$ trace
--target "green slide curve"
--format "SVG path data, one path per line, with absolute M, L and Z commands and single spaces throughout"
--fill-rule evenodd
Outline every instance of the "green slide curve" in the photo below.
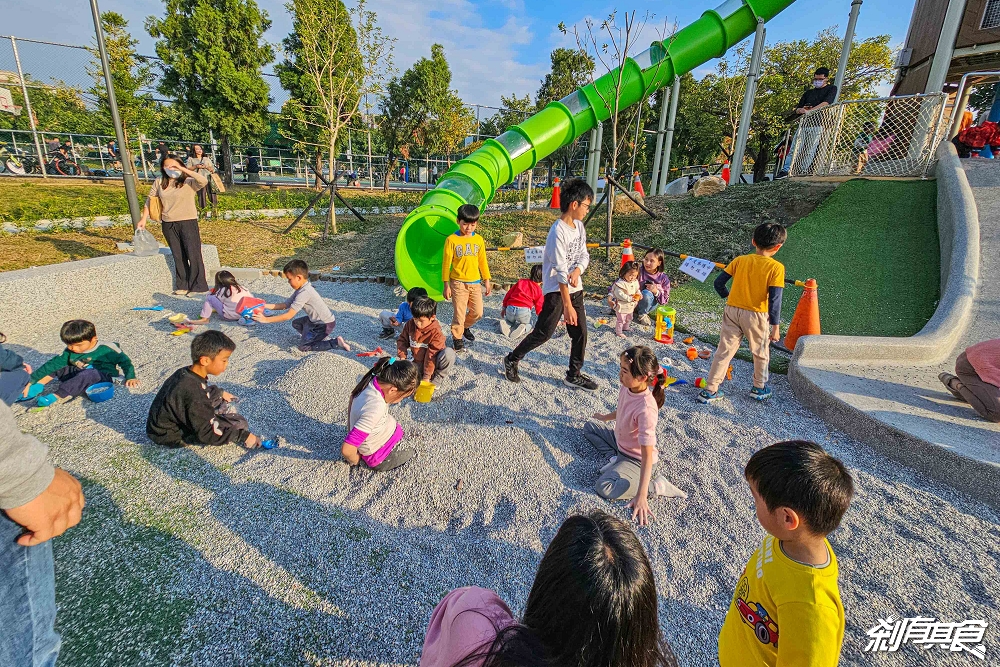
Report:
M 432 298 L 441 301 L 443 288 L 441 268 L 444 239 L 457 230 L 457 208 L 467 202 L 482 209 L 491 202 L 498 188 L 512 181 L 516 176 L 611 117 L 611 109 L 603 100 L 614 100 L 615 82 L 620 72 L 617 68 L 593 82 L 576 90 L 493 139 L 486 140 L 481 148 L 454 164 L 423 197 L 420 205 L 408 215 L 396 239 L 395 252 L 396 274 L 404 288 L 424 287 Z M 790 5 L 795 0 L 726 0 L 721 6 L 706 12 L 696 21 L 676 33 L 669 41 L 654 41 L 648 49 L 624 62 L 619 107 L 624 109 L 640 101 L 658 89 L 672 84 L 675 78 L 714 58 L 722 57 L 728 49 L 755 32 L 758 19 L 768 21 Z

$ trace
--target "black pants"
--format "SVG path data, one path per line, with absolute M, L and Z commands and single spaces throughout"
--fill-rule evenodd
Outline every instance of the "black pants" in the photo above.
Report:
M 197 292 L 207 292 L 209 288 L 201 248 L 202 243 L 200 235 L 198 220 L 188 220 L 175 222 L 163 222 L 162 230 L 174 260 L 176 282 L 175 289 Z
M 538 315 L 534 329 L 524 339 L 508 356 L 511 361 L 518 362 L 531 351 L 540 346 L 551 338 L 563 313 L 562 298 L 560 292 L 552 292 L 545 295 L 542 311 Z M 583 290 L 570 294 L 570 301 L 577 314 L 578 322 L 576 326 L 567 325 L 567 330 L 572 342 L 569 364 L 568 377 L 575 377 L 579 375 L 583 366 L 587 340 L 587 330 Z

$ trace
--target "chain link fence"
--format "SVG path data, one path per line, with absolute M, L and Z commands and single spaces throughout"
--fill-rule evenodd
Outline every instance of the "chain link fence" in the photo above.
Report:
M 935 150 L 947 130 L 947 94 L 937 93 L 866 100 L 843 101 L 806 114 L 796 130 L 789 173 L 793 176 L 840 176 L 925 177 L 935 159 Z

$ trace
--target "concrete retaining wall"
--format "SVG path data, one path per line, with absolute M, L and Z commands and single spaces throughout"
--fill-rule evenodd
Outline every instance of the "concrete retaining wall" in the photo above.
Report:
M 807 365 L 813 361 L 873 362 L 909 364 L 930 364 L 942 361 L 961 340 L 969 321 L 979 276 L 979 226 L 978 215 L 972 192 L 954 146 L 949 142 L 943 142 L 937 150 L 938 162 L 936 166 L 938 231 L 941 250 L 941 298 L 933 316 L 917 335 L 905 338 L 837 336 L 827 335 L 802 337 L 798 342 L 792 362 L 792 369 L 799 363 Z
M 152 305 L 156 294 L 169 293 L 173 288 L 173 261 L 168 249 L 161 249 L 160 254 L 139 258 L 129 253 L 69 262 L 0 273 L 0 329 L 12 343 L 29 334 L 34 335 L 41 328 L 50 327 L 56 331 L 66 320 L 78 318 L 87 319 L 98 313 L 136 306 Z M 219 265 L 217 249 L 211 245 L 203 245 L 202 250 L 210 282 Z

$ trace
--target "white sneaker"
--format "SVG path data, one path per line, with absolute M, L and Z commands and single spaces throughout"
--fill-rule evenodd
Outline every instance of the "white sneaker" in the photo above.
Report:
M 526 335 L 528 331 L 528 327 L 523 323 L 518 325 L 512 330 L 511 330 L 509 335 L 511 339 L 516 340 Z
M 499 326 L 501 333 L 505 336 L 510 337 L 511 333 L 511 328 L 509 323 L 505 319 L 501 318 L 499 321 Z
M 687 499 L 687 494 L 672 484 L 660 473 L 653 479 L 652 490 L 655 495 L 669 497 Z

